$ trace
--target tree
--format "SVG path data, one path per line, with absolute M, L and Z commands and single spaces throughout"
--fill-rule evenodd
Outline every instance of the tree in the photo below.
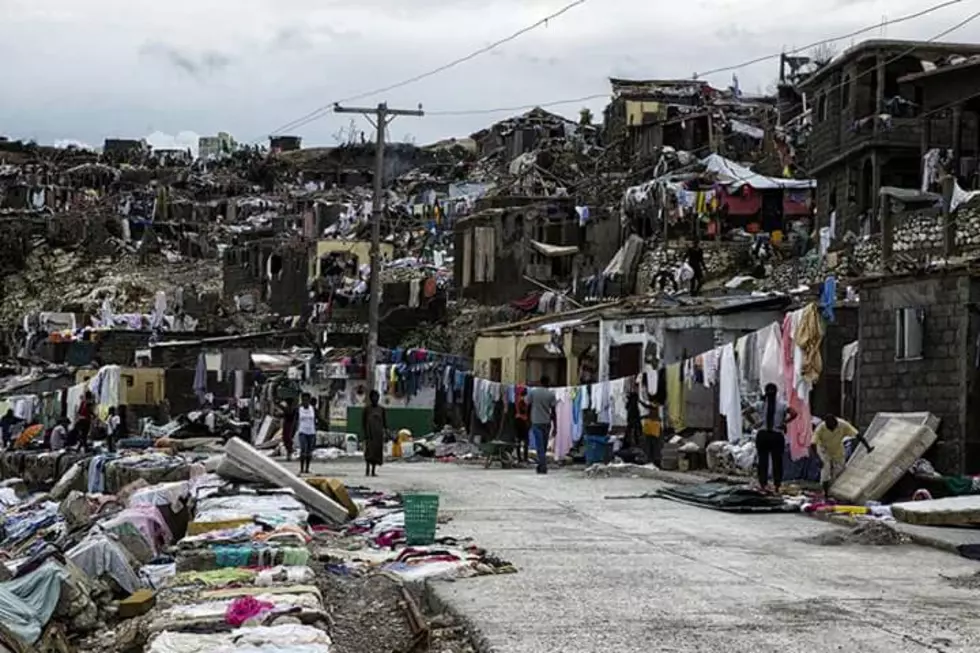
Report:
M 580 110 L 580 125 L 585 126 L 591 126 L 593 121 L 593 114 L 591 110 L 587 107 Z

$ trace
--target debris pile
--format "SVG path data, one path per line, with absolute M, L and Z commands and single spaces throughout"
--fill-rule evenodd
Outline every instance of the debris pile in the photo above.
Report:
M 846 529 L 841 528 L 827 531 L 807 540 L 808 543 L 824 546 L 839 546 L 851 544 L 869 546 L 889 546 L 902 544 L 910 541 L 906 537 L 885 521 L 865 521 L 852 528 Z
M 31 481 L 9 478 L 0 487 L 1 550 L 5 561 L 0 570 L 0 606 L 10 650 L 34 650 L 42 653 L 96 651 L 204 652 L 214 650 L 278 651 L 285 647 L 314 651 L 408 650 L 412 645 L 438 639 L 452 651 L 473 651 L 465 630 L 443 615 L 431 625 L 422 609 L 426 602 L 405 590 L 405 583 L 431 578 L 457 578 L 515 572 L 512 566 L 467 541 L 437 533 L 429 544 L 412 540 L 401 497 L 345 485 L 334 478 L 300 478 L 235 437 L 224 446 L 224 454 L 133 450 L 126 445 L 117 453 L 105 452 L 97 441 L 93 452 L 11 450 L 0 455 L 0 470 L 20 469 L 31 473 Z M 180 439 L 177 430 L 160 427 L 150 444 Z

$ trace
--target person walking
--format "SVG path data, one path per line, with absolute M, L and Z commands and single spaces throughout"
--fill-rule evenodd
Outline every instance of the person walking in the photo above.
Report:
M 839 418 L 832 414 L 827 414 L 822 422 L 815 430 L 813 436 L 813 445 L 821 461 L 821 483 L 825 497 L 828 496 L 832 485 L 843 471 L 846 464 L 845 448 L 843 442 L 845 438 L 856 437 L 869 453 L 874 450 L 855 427 L 845 420 Z
M 309 473 L 316 441 L 316 414 L 315 409 L 311 404 L 311 396 L 307 393 L 302 393 L 301 404 L 297 411 L 297 433 L 299 441 L 300 451 L 299 457 L 300 461 L 300 474 Z
M 756 445 L 758 457 L 757 470 L 760 489 L 766 490 L 768 486 L 770 461 L 771 461 L 773 488 L 777 494 L 780 490 L 783 472 L 783 459 L 785 447 L 785 433 L 786 425 L 797 417 L 797 413 L 778 397 L 778 389 L 775 384 L 770 383 L 765 386 L 763 399 L 757 404 L 757 411 L 762 419 L 762 425 L 756 436 Z
M 528 398 L 528 391 L 526 387 L 520 387 L 518 391 L 517 399 L 515 403 L 515 428 L 517 436 L 516 455 L 519 463 L 525 463 L 529 462 L 529 442 L 531 429 L 530 420 L 530 408 Z
M 293 403 L 293 399 L 289 398 L 284 403 L 282 409 L 282 440 L 284 448 L 286 452 L 286 462 L 291 461 L 294 449 L 294 438 L 296 430 L 297 420 L 297 410 Z
M 363 415 L 363 431 L 365 438 L 365 446 L 364 455 L 366 476 L 377 476 L 376 468 L 384 463 L 384 444 L 388 429 L 386 410 L 380 404 L 380 393 L 376 390 L 372 390 L 369 395 L 369 405 L 365 407 Z
M 556 420 L 556 412 L 557 400 L 550 388 L 550 378 L 545 375 L 541 377 L 540 385 L 531 389 L 529 395 L 531 426 L 531 436 L 534 440 L 535 449 L 537 454 L 537 474 L 547 474 L 547 448 L 549 437 Z

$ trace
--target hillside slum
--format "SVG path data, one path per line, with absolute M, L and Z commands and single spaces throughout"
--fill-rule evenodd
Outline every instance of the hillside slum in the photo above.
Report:
M 513 567 L 446 526 L 413 544 L 418 496 L 388 494 L 323 476 L 296 476 L 290 417 L 305 394 L 312 398 L 317 430 L 312 456 L 319 469 L 333 469 L 366 452 L 369 396 L 375 390 L 388 418 L 383 459 L 513 466 L 519 390 L 550 377 L 564 416 L 540 464 L 622 461 L 750 476 L 760 460 L 749 410 L 763 397 L 761 362 L 784 364 L 769 378 L 803 419 L 785 453 L 800 481 L 819 483 L 822 466 L 809 447 L 822 415 L 837 414 L 874 438 L 883 433 L 915 451 L 889 498 L 906 499 L 922 468 L 972 494 L 975 388 L 964 362 L 977 360 L 976 257 L 980 250 L 980 220 L 975 161 L 962 134 L 977 124 L 969 106 L 947 111 L 935 82 L 972 61 L 935 46 L 895 69 L 886 66 L 878 85 L 900 93 L 870 107 L 870 76 L 857 77 L 838 125 L 827 105 L 845 107 L 835 67 L 850 75 L 894 45 L 872 41 L 818 67 L 793 58 L 772 97 L 690 80 L 610 80 L 610 101 L 602 116 L 565 117 L 537 107 L 469 135 L 424 146 L 390 143 L 384 151 L 379 344 L 372 388 L 366 371 L 375 147 L 364 139 L 304 149 L 300 137 L 274 136 L 266 147 L 238 146 L 226 135 L 202 138 L 199 155 L 151 148 L 139 140 L 108 139 L 100 152 L 0 139 L 0 351 L 1 509 L 0 646 L 12 651 L 265 651 L 284 641 L 299 651 L 411 650 L 425 642 L 455 651 L 472 646 L 450 616 L 431 613 L 409 586 L 428 578 L 513 573 Z M 655 404 L 664 442 L 636 441 L 625 398 L 640 392 Z M 922 416 L 929 429 L 911 432 L 881 421 L 891 414 Z M 855 503 L 887 496 L 878 488 L 846 495 Z M 380 626 L 365 635 L 357 620 L 374 619 Z M 911 102 L 930 107 L 920 115 L 903 113 Z

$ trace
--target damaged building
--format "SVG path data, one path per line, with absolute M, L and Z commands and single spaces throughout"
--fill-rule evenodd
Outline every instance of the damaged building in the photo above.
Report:
M 871 234 L 878 230 L 877 220 L 878 198 L 882 187 L 917 188 L 921 187 L 923 139 L 927 133 L 929 142 L 952 143 L 952 121 L 947 115 L 927 114 L 928 127 L 921 116 L 926 82 L 916 83 L 916 75 L 932 69 L 948 57 L 980 55 L 980 45 L 886 40 L 869 40 L 850 48 L 804 81 L 801 86 L 813 108 L 812 130 L 808 142 L 808 170 L 818 182 L 818 218 L 821 224 L 829 224 L 833 215 L 837 233 Z M 974 148 L 977 136 L 976 113 L 961 112 L 959 121 L 960 141 Z
M 456 222 L 454 276 L 461 296 L 490 304 L 506 303 L 543 287 L 570 289 L 575 281 L 596 273 L 611 260 L 619 246 L 620 230 L 617 221 L 597 215 L 585 221 L 571 198 L 489 197 L 479 201 L 477 212 Z

